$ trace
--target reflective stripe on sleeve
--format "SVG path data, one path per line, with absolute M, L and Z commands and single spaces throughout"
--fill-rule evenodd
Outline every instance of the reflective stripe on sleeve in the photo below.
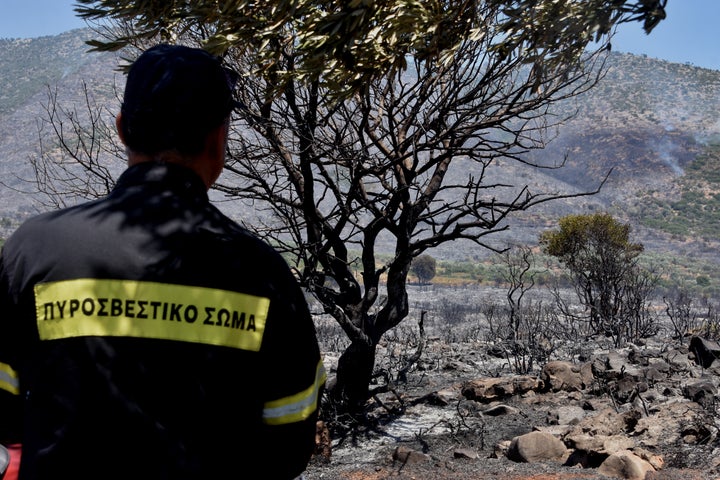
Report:
M 8 365 L 4 363 L 0 363 L 0 389 L 8 392 L 13 395 L 19 395 L 19 384 L 17 372 L 12 368 Z
M 41 341 L 86 336 L 113 336 L 160 339 L 210 344 L 252 351 L 260 351 L 270 302 L 267 298 L 231 291 L 193 286 L 118 279 L 73 279 L 35 285 L 36 316 Z
M 321 359 L 317 367 L 314 383 L 304 390 L 296 394 L 266 403 L 263 412 L 263 422 L 269 425 L 279 425 L 297 422 L 304 420 L 310 417 L 317 407 L 318 397 L 321 386 L 325 383 L 327 376 Z

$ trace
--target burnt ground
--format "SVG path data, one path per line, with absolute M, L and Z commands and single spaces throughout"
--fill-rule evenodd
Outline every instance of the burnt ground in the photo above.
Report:
M 565 466 L 559 463 L 520 463 L 512 461 L 501 455 L 496 456 L 491 445 L 482 443 L 494 438 L 507 439 L 532 430 L 533 420 L 543 424 L 542 413 L 535 413 L 533 417 L 503 418 L 488 424 L 486 433 L 468 432 L 452 434 L 438 434 L 417 432 L 417 436 L 402 438 L 387 437 L 378 431 L 353 441 L 349 439 L 335 445 L 331 458 L 315 457 L 306 472 L 306 479 L 367 480 L 395 479 L 412 480 L 572 480 L 607 480 L 611 478 L 598 473 L 596 469 Z M 702 464 L 705 458 L 696 458 L 696 464 L 690 467 L 669 466 L 658 472 L 649 475 L 646 480 L 699 480 L 720 479 L 720 471 Z M 419 459 L 399 457 L 394 453 L 398 450 L 409 449 L 415 452 L 424 452 L 426 456 Z M 667 448 L 665 455 L 682 457 L 688 455 L 688 449 L 678 446 Z M 455 451 L 466 449 L 477 453 L 477 458 L 457 457 Z M 699 451 L 695 456 L 702 456 L 706 451 Z
M 430 330 L 420 360 L 410 372 L 406 383 L 398 384 L 394 390 L 377 396 L 368 403 L 367 416 L 361 427 L 344 429 L 345 421 L 336 418 L 329 421 L 332 434 L 330 451 L 314 457 L 305 474 L 307 480 L 329 479 L 346 480 L 412 479 L 425 480 L 489 480 L 566 480 L 575 479 L 608 480 L 592 464 L 585 468 L 552 462 L 536 463 L 520 463 L 509 460 L 497 447 L 515 437 L 549 425 L 549 414 L 560 406 L 581 401 L 580 393 L 557 392 L 540 394 L 532 391 L 483 405 L 465 399 L 460 392 L 462 383 L 475 378 L 511 375 L 509 360 L 487 355 L 488 341 L 448 342 Z M 646 480 L 694 480 L 720 479 L 720 439 L 714 435 L 702 442 L 677 440 L 658 446 L 654 453 L 664 458 L 664 468 L 648 474 Z M 409 330 L 389 339 L 378 352 L 378 364 L 395 369 L 417 337 Z M 325 361 L 331 378 L 338 353 L 326 352 Z M 718 425 L 718 409 L 713 405 L 708 413 Z M 583 351 L 602 350 L 608 345 L 583 346 Z M 498 407 L 499 414 L 487 414 L 488 407 Z M 571 350 L 567 350 L 567 359 L 572 357 Z M 602 392 L 591 394 L 602 398 Z
M 432 407 L 416 405 L 388 424 L 366 429 L 334 440 L 330 457 L 315 456 L 306 472 L 306 479 L 365 480 L 397 479 L 412 480 L 569 480 L 573 479 L 604 480 L 611 478 L 598 473 L 596 469 L 565 466 L 559 463 L 517 463 L 496 452 L 495 447 L 501 442 L 531 431 L 537 426 L 547 425 L 548 411 L 558 405 L 562 397 L 545 396 L 537 403 L 531 398 L 510 399 L 502 404 L 518 409 L 517 412 L 499 416 L 486 416 L 480 421 L 469 412 L 463 401 L 445 410 L 446 416 L 439 415 Z M 648 476 L 646 480 L 699 480 L 720 479 L 720 470 L 709 465 L 715 446 L 679 445 L 665 445 L 661 453 L 666 462 L 666 468 Z M 416 454 L 402 456 L 409 450 Z M 451 409 L 457 409 L 457 415 L 452 414 Z

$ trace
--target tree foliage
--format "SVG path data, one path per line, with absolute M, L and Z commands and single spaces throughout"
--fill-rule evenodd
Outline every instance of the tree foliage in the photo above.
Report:
M 117 50 L 135 43 L 138 39 L 176 41 L 190 32 L 202 31 L 204 47 L 220 56 L 232 50 L 248 55 L 253 73 L 278 77 L 278 72 L 300 79 L 321 80 L 334 92 L 359 90 L 378 77 L 390 77 L 408 69 L 408 57 L 449 66 L 468 41 L 482 42 L 490 35 L 488 47 L 495 56 L 521 55 L 522 63 L 531 65 L 540 78 L 545 71 L 552 72 L 561 65 L 578 61 L 589 43 L 609 34 L 616 24 L 631 21 L 641 21 L 647 34 L 665 17 L 665 0 L 618 1 L 604 0 L 562 1 L 506 0 L 277 0 L 270 2 L 239 0 L 162 0 L 139 2 L 135 0 L 78 0 L 76 11 L 85 20 L 109 20 L 117 24 L 132 25 L 132 31 L 91 42 L 99 50 Z M 288 48 L 293 49 L 293 64 L 287 69 L 286 54 Z
M 345 331 L 351 343 L 339 360 L 332 396 L 351 408 L 361 407 L 373 392 L 369 391 L 378 341 L 409 315 L 407 283 L 413 260 L 433 248 L 451 241 L 470 242 L 480 247 L 493 248 L 484 238 L 508 227 L 513 214 L 556 199 L 595 193 L 566 194 L 523 183 L 534 176 L 502 176 L 511 163 L 532 172 L 562 166 L 562 159 L 551 165 L 533 164 L 526 154 L 545 145 L 551 131 L 567 118 L 551 109 L 556 102 L 583 94 L 602 77 L 611 27 L 622 21 L 661 19 L 661 14 L 643 8 L 665 2 L 567 1 L 317 2 L 147 1 L 81 1 L 80 13 L 90 19 L 105 19 L 110 23 L 102 49 L 172 40 L 215 50 L 242 75 L 236 93 L 245 106 L 234 118 L 225 171 L 216 188 L 259 213 L 248 226 L 276 246 L 297 269 L 298 279 Z M 83 165 L 97 165 L 103 162 L 85 161 Z
M 411 266 L 411 270 L 421 284 L 427 284 L 435 277 L 436 273 L 437 262 L 435 258 L 429 255 L 423 254 L 413 259 Z
M 633 261 L 643 250 L 643 245 L 630 242 L 630 234 L 631 228 L 629 224 L 622 224 L 610 215 L 603 213 L 589 214 L 569 215 L 559 219 L 559 229 L 543 232 L 540 237 L 540 241 L 546 253 L 557 258 L 572 271 L 589 279 L 600 279 L 606 276 L 600 272 L 621 271 L 623 266 Z
M 589 312 L 589 323 L 592 331 L 613 336 L 618 344 L 628 339 L 635 339 L 649 333 L 653 323 L 645 317 L 645 303 L 657 282 L 656 276 L 638 266 L 637 257 L 644 249 L 642 244 L 630 242 L 631 225 L 619 222 L 607 213 L 569 215 L 560 219 L 558 229 L 541 232 L 540 243 L 545 253 L 557 258 L 570 272 L 580 300 Z

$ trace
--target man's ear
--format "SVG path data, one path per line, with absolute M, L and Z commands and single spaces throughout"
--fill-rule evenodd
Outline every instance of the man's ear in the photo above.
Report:
M 115 123 L 118 136 L 123 144 L 126 144 L 122 126 L 123 122 L 122 113 L 118 113 L 116 116 Z
M 196 164 L 201 171 L 198 172 L 205 182 L 207 188 L 210 188 L 214 182 L 218 179 L 224 167 L 227 144 L 229 125 L 229 121 L 225 121 L 224 123 L 210 131 L 205 138 L 205 147 L 200 159 Z
M 206 138 L 206 149 L 207 153 L 214 157 L 219 156 L 223 158 L 223 164 L 224 162 L 225 153 L 227 146 L 227 142 L 229 130 L 229 122 L 227 121 L 216 128 L 209 132 Z

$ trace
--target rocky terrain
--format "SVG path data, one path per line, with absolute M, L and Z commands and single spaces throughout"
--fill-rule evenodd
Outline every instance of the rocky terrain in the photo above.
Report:
M 720 379 L 720 345 L 697 336 L 674 340 L 661 334 L 645 342 L 614 349 L 606 339 L 598 338 L 562 351 L 531 374 L 510 374 L 507 353 L 492 342 L 480 341 L 447 343 L 429 334 L 423 355 L 404 383 L 398 384 L 392 392 L 379 395 L 369 402 L 367 420 L 359 431 L 321 435 L 323 443 L 306 474 L 307 479 L 523 479 L 720 479 L 720 447 L 717 390 Z M 408 350 L 408 341 L 385 342 L 381 355 L 386 366 L 403 353 L 388 350 Z M 331 373 L 338 355 L 328 351 L 324 360 Z

